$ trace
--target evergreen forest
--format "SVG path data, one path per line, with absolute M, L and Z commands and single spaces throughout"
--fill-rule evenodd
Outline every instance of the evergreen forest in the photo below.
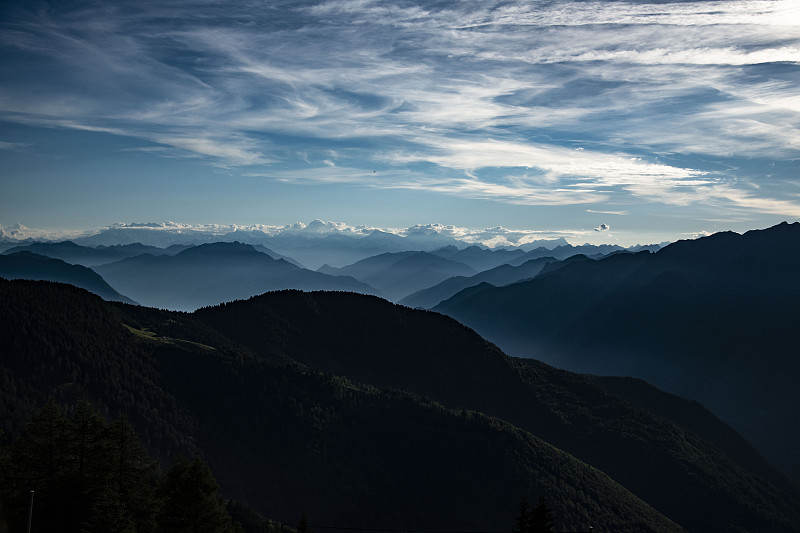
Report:
M 200 517 L 191 506 L 202 500 L 222 531 L 256 522 L 269 528 L 267 519 L 293 525 L 306 512 L 309 528 L 317 533 L 333 528 L 504 533 L 514 528 L 520 499 L 546 498 L 552 531 L 781 531 L 797 531 L 800 518 L 798 488 L 768 465 L 748 444 L 697 404 L 662 396 L 659 410 L 648 405 L 658 391 L 621 388 L 534 362 L 511 358 L 467 328 L 440 314 L 401 307 L 371 296 L 342 293 L 283 291 L 185 314 L 106 301 L 81 289 L 56 283 L 0 280 L 0 337 L 4 346 L 0 366 L 0 420 L 4 434 L 3 519 L 14 532 L 26 521 L 31 489 L 36 512 L 50 504 L 62 509 L 51 519 L 78 532 L 112 527 L 124 531 L 182 531 L 171 519 Z M 34 531 L 51 531 L 42 513 L 34 513 Z M 185 502 L 187 481 L 201 493 Z M 32 489 L 27 476 L 37 476 L 42 488 Z M 34 448 L 48 460 L 31 459 Z

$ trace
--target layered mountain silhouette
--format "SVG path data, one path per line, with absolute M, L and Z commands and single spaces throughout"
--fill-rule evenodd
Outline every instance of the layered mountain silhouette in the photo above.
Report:
M 294 521 L 298 511 L 308 513 L 320 525 L 354 528 L 497 531 L 509 528 L 521 496 L 545 497 L 555 512 L 558 530 L 671 531 L 799 531 L 798 488 L 773 470 L 737 435 L 696 404 L 658 393 L 639 381 L 632 387 L 603 383 L 533 361 L 510 358 L 465 327 L 442 315 L 394 305 L 378 298 L 356 294 L 283 291 L 185 314 L 105 302 L 77 288 L 41 282 L 0 282 L 0 334 L 13 350 L 0 361 L 0 404 L 6 431 L 13 435 L 26 413 L 50 394 L 62 401 L 88 398 L 112 416 L 125 411 L 154 455 L 202 454 L 220 482 L 222 492 L 277 520 Z
M 340 268 L 325 265 L 318 270 L 326 274 L 351 276 L 377 289 L 381 295 L 391 300 L 396 301 L 423 288 L 430 287 L 454 276 L 470 276 L 476 273 L 475 269 L 459 262 L 443 258 L 433 253 L 410 251 L 409 252 L 387 253 L 367 258 L 350 265 Z
M 11 279 L 44 280 L 70 284 L 79 287 L 95 294 L 106 300 L 130 303 L 137 303 L 135 301 L 121 294 L 114 289 L 99 275 L 89 268 L 79 265 L 69 264 L 61 260 L 43 256 L 29 252 L 16 252 L 8 254 L 0 255 L 0 278 Z
M 600 258 L 612 254 L 622 252 L 630 252 L 634 253 L 644 251 L 649 251 L 654 252 L 660 249 L 662 245 L 638 245 L 627 248 L 617 245 L 593 245 L 587 244 L 576 246 L 565 243 L 556 247 L 550 248 L 544 247 L 540 247 L 532 249 L 507 261 L 507 263 L 513 266 L 518 266 L 530 260 L 547 257 L 551 257 L 560 260 L 564 260 L 577 255 L 582 255 L 593 258 Z
M 504 264 L 468 277 L 464 276 L 455 276 L 431 287 L 416 292 L 402 299 L 398 303 L 412 307 L 431 308 L 467 288 L 485 283 L 495 286 L 501 286 L 532 278 L 539 274 L 548 264 L 556 262 L 553 258 L 546 257 L 538 259 L 533 259 L 516 267 Z
M 156 255 L 174 255 L 193 246 L 184 244 L 173 244 L 165 248 L 146 245 L 140 243 L 90 246 L 83 246 L 71 241 L 63 241 L 50 243 L 39 242 L 13 247 L 3 253 L 8 254 L 19 251 L 26 251 L 49 257 L 60 259 L 68 263 L 92 267 L 118 261 L 127 258 L 145 254 Z M 254 245 L 255 249 L 275 259 L 283 259 L 298 266 L 302 266 L 293 259 L 277 253 L 261 245 Z
M 560 259 L 579 253 L 592 256 L 602 255 L 622 249 L 614 245 L 593 246 L 588 244 L 577 247 L 570 246 L 563 238 L 533 241 L 517 247 L 491 249 L 470 244 L 448 234 L 436 225 L 407 228 L 401 235 L 379 230 L 338 229 L 335 224 L 316 220 L 306 224 L 297 224 L 267 231 L 253 227 L 244 227 L 228 233 L 170 223 L 155 223 L 115 226 L 92 235 L 75 238 L 74 243 L 89 247 L 124 245 L 139 243 L 164 249 L 175 244 L 192 246 L 215 242 L 240 242 L 253 245 L 261 245 L 283 256 L 293 258 L 307 268 L 316 269 L 325 264 L 342 267 L 376 255 L 409 251 L 426 251 L 472 266 L 478 272 L 510 261 L 501 258 L 518 259 L 525 253 L 533 254 L 519 260 L 518 265 L 528 260 L 550 255 Z M 546 252 L 552 249 L 558 250 L 555 254 Z M 449 256 L 458 252 L 458 258 Z M 648 247 L 656 249 L 658 245 Z
M 282 255 L 293 258 L 306 267 L 315 269 L 326 263 L 339 266 L 351 264 L 365 258 L 389 252 L 414 251 L 430 251 L 452 245 L 466 248 L 466 243 L 434 231 L 417 230 L 408 232 L 404 237 L 375 229 L 362 235 L 329 230 L 324 222 L 317 220 L 303 226 L 301 231 L 288 230 L 272 234 L 256 229 L 242 229 L 223 234 L 216 234 L 197 230 L 164 228 L 160 224 L 110 228 L 94 235 L 76 238 L 75 242 L 80 245 L 92 247 L 139 243 L 164 248 L 177 244 L 193 246 L 215 242 L 240 242 L 253 245 L 262 245 Z
M 6 255 L 13 253 L 25 251 L 48 257 L 59 259 L 71 264 L 77 264 L 90 267 L 120 260 L 126 258 L 147 253 L 157 255 L 177 253 L 180 249 L 169 250 L 150 246 L 146 246 L 138 243 L 134 244 L 109 246 L 89 247 L 79 245 L 71 241 L 62 241 L 51 243 L 38 242 L 14 247 L 4 251 Z
M 799 315 L 797 304 L 800 298 L 800 224 L 781 224 L 772 228 L 739 234 L 728 232 L 670 245 L 655 253 L 616 254 L 598 260 L 578 261 L 543 272 L 532 280 L 503 287 L 482 286 L 452 297 L 434 308 L 467 324 L 512 354 L 533 357 L 575 371 L 640 377 L 670 391 L 701 401 L 747 437 L 768 457 L 796 479 L 800 479 L 800 426 L 796 414 L 800 408 L 800 390 L 795 382 L 800 368 L 794 332 Z
M 338 290 L 374 293 L 375 289 L 350 277 L 329 275 L 304 269 L 283 259 L 275 259 L 251 246 L 237 242 L 231 243 L 220 242 L 190 247 L 172 256 L 144 254 L 94 268 L 110 283 L 143 305 L 176 310 L 190 310 L 231 300 L 246 298 L 266 291 L 290 288 L 306 290 Z
M 488 270 L 509 262 L 525 254 L 523 250 L 518 248 L 514 249 L 498 249 L 494 250 L 474 245 L 463 248 L 459 248 L 453 245 L 451 245 L 430 252 L 440 257 L 462 263 L 474 268 L 477 272 Z

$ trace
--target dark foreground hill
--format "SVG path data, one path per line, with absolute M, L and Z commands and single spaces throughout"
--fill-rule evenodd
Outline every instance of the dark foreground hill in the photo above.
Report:
M 0 368 L 0 417 L 5 431 L 14 436 L 23 422 L 49 395 L 66 403 L 88 398 L 110 417 L 126 412 L 145 445 L 165 461 L 179 453 L 201 454 L 217 476 L 222 493 L 273 517 L 293 524 L 304 511 L 320 526 L 481 531 L 506 531 L 522 497 L 545 496 L 556 514 L 558 529 L 585 530 L 595 523 L 616 531 L 682 531 L 677 526 L 601 472 L 508 422 L 474 411 L 456 410 L 410 393 L 358 383 L 290 362 L 278 363 L 253 354 L 187 314 L 110 304 L 73 287 L 48 283 L 0 281 L 0 332 L 4 345 Z M 756 518 L 788 532 L 789 528 L 763 516 Z
M 132 303 L 136 302 L 118 292 L 112 287 L 99 275 L 91 269 L 80 265 L 69 264 L 61 260 L 48 257 L 29 252 L 22 251 L 0 256 L 0 277 L 8 279 L 20 279 L 52 281 L 70 284 L 82 288 L 100 296 L 105 300 Z
M 582 377 L 541 364 L 509 358 L 467 328 L 442 315 L 391 305 L 377 298 L 351 294 L 279 292 L 200 311 L 194 315 L 230 337 L 248 345 L 264 357 L 285 357 L 353 380 L 415 392 L 455 408 L 476 410 L 508 421 L 609 474 L 666 515 L 691 530 L 714 528 L 729 520 L 743 522 L 744 518 L 730 519 L 731 509 L 744 510 L 753 494 L 760 494 L 761 503 L 782 501 L 783 497 L 760 482 L 750 485 L 758 477 L 764 477 L 795 495 L 798 489 L 770 467 L 740 436 L 732 437 L 733 431 L 705 435 L 712 443 L 700 439 L 688 423 L 695 416 L 713 418 L 696 403 L 691 417 L 675 406 L 654 416 L 598 389 Z M 635 401 L 645 408 L 645 394 Z
M 795 488 L 773 471 L 734 434 L 697 436 L 684 415 L 669 409 L 657 415 L 646 408 L 647 394 L 634 399 L 638 407 L 574 374 L 506 356 L 462 325 L 435 313 L 412 310 L 364 295 L 285 291 L 187 314 L 107 303 L 72 287 L 34 282 L 0 282 L 0 332 L 5 344 L 0 383 L 3 429 L 13 435 L 26 415 L 49 394 L 65 400 L 90 399 L 112 416 L 125 411 L 152 452 L 165 459 L 178 453 L 201 454 L 217 476 L 223 493 L 279 520 L 292 523 L 305 511 L 317 525 L 505 532 L 522 496 L 547 498 L 556 513 L 558 529 L 584 530 L 589 526 L 618 531 L 680 531 L 680 525 L 694 531 L 799 531 L 800 515 Z
M 800 408 L 800 390 L 796 383 L 800 370 L 795 330 L 800 316 L 800 223 L 783 224 L 768 229 L 740 234 L 726 232 L 695 240 L 677 242 L 655 253 L 619 254 L 596 261 L 576 262 L 542 274 L 531 281 L 456 295 L 435 308 L 461 321 L 514 355 L 530 356 L 575 371 L 639 377 L 675 393 L 701 401 L 752 441 L 767 457 L 796 479 L 800 479 L 800 424 L 796 415 Z
M 329 275 L 304 269 L 283 259 L 275 259 L 251 246 L 237 242 L 218 242 L 191 247 L 173 256 L 144 254 L 105 265 L 94 267 L 109 283 L 144 305 L 161 308 L 186 311 L 237 299 L 245 298 L 268 291 L 291 288 L 305 290 L 349 290 L 370 293 L 376 292 L 373 288 L 350 277 Z

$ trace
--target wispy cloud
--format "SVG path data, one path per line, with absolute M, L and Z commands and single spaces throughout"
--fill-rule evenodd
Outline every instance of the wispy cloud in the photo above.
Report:
M 607 211 L 601 210 L 587 209 L 586 212 L 598 214 L 607 214 L 623 216 L 627 215 L 630 213 L 627 211 Z
M 25 150 L 29 145 L 25 143 L 20 143 L 0 141 L 0 150 L 18 151 Z
M 734 173 L 734 164 L 717 164 L 718 158 L 800 159 L 800 71 L 800 13 L 794 0 L 751 0 L 642 3 L 561 1 L 545 3 L 503 2 L 415 4 L 368 0 L 332 0 L 323 2 L 219 5 L 213 2 L 179 2 L 142 7 L 126 2 L 87 2 L 72 10 L 18 10 L 0 26 L 0 50 L 6 66 L 0 67 L 0 121 L 105 132 L 157 143 L 167 155 L 189 154 L 246 174 L 281 179 L 358 183 L 367 187 L 400 188 L 525 205 L 581 205 L 622 200 L 681 206 L 707 204 L 771 213 L 796 214 L 796 199 L 773 189 L 771 198 L 747 186 L 761 178 Z M 345 155 L 319 157 L 309 166 L 308 152 L 335 149 Z M 418 165 L 436 169 L 427 174 Z

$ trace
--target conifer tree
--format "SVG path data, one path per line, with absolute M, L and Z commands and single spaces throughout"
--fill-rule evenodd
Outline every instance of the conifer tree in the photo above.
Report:
M 119 496 L 120 495 L 111 489 L 97 496 L 80 532 L 83 533 L 138 533 L 134 518 Z
M 529 515 L 530 533 L 552 533 L 553 529 L 553 523 L 552 512 L 546 504 L 544 498 L 540 497 L 536 506 L 532 510 Z
M 109 488 L 131 515 L 139 533 L 154 531 L 156 526 L 154 517 L 155 499 L 154 483 L 157 472 L 157 464 L 148 455 L 141 445 L 138 437 L 125 416 L 121 416 L 108 427 L 108 438 L 110 450 Z
M 308 519 L 305 513 L 303 513 L 297 527 L 297 533 L 312 533 L 308 521 Z
M 529 533 L 530 512 L 529 512 L 527 500 L 523 497 L 521 502 L 519 511 L 515 519 L 512 529 L 512 533 Z
M 168 470 L 158 486 L 157 495 L 163 503 L 158 520 L 159 530 L 167 532 L 216 533 L 234 533 L 235 527 L 223 504 L 217 497 L 218 485 L 209 468 L 199 458 L 191 462 L 182 454 Z
M 122 418 L 111 425 L 107 424 L 87 402 L 76 405 L 73 419 L 69 420 L 55 401 L 51 400 L 33 418 L 22 434 L 2 456 L 0 467 L 0 503 L 12 531 L 26 531 L 31 489 L 36 493 L 31 531 L 133 531 L 149 533 L 155 530 L 155 503 L 153 497 L 156 471 L 156 464 L 147 456 L 131 426 Z
M 27 527 L 28 511 L 31 490 L 35 491 L 37 511 L 33 531 L 77 529 L 79 524 L 74 522 L 74 510 L 65 496 L 69 494 L 68 474 L 69 470 L 68 438 L 69 422 L 61 408 L 51 399 L 32 419 L 23 432 L 11 446 L 0 471 L 3 477 L 0 487 L 3 508 L 11 530 L 25 531 Z
M 553 523 L 552 512 L 546 504 L 544 499 L 540 497 L 537 504 L 533 509 L 529 509 L 527 500 L 523 497 L 519 511 L 515 518 L 514 524 L 512 528 L 513 533 L 553 533 Z

